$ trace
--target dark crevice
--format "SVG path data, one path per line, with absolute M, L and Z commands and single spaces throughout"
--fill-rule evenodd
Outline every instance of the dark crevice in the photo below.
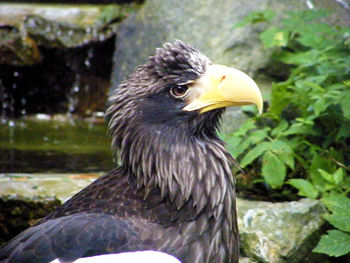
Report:
M 50 49 L 41 47 L 40 50 L 44 58 L 41 63 L 28 66 L 15 67 L 17 66 L 0 65 L 0 115 L 3 118 L 15 118 L 26 114 L 45 113 L 49 114 L 62 113 L 76 113 L 79 115 L 88 115 L 95 111 L 104 111 L 106 101 L 109 87 L 115 38 L 115 36 L 103 42 L 92 43 L 82 47 L 67 49 Z

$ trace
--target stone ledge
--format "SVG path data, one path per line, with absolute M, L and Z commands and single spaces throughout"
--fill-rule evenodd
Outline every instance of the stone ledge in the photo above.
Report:
M 318 200 L 306 199 L 302 199 L 298 201 L 273 203 L 269 202 L 250 201 L 239 199 L 237 200 L 238 222 L 241 241 L 241 247 L 246 255 L 259 261 L 273 263 L 277 262 L 282 263 L 286 262 L 290 263 L 295 262 L 324 262 L 320 259 L 324 256 L 311 252 L 317 243 L 322 233 L 322 227 L 325 222 L 321 215 L 326 212 L 324 207 Z
M 39 220 L 58 207 L 67 199 L 97 178 L 101 174 L 22 174 L 8 173 L 6 174 L 0 174 L 0 246 L 8 240 L 39 221 Z
M 41 62 L 43 57 L 39 47 L 42 46 L 50 48 L 61 48 L 61 49 L 78 47 L 96 41 L 101 42 L 113 36 L 117 31 L 118 27 L 118 23 L 136 9 L 134 4 L 114 5 L 83 5 L 61 4 L 32 4 L 6 3 L 0 5 L 0 64 L 4 64 L 17 66 L 30 65 Z
M 0 175 L 0 181 L 1 187 L 0 198 L 4 197 L 14 199 L 17 197 L 24 200 L 33 200 L 33 198 L 48 199 L 48 200 L 55 199 L 62 203 L 103 174 L 101 173 L 67 174 L 29 174 L 7 173 Z

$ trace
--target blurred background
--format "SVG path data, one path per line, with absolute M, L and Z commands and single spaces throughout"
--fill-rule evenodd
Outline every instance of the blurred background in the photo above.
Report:
M 341 240 L 345 247 L 327 251 L 327 242 L 317 251 L 333 258 L 324 258 L 322 262 L 349 262 L 350 242 L 350 213 L 350 199 L 349 160 L 350 130 L 350 4 L 349 0 L 197 0 L 187 1 L 163 0 L 39 1 L 16 1 L 0 2 L 0 197 L 0 244 L 31 224 L 102 173 L 116 166 L 110 149 L 104 113 L 108 96 L 139 65 L 143 64 L 156 48 L 167 42 L 179 39 L 196 47 L 214 62 L 235 67 L 247 73 L 255 79 L 262 91 L 265 103 L 265 113 L 257 118 L 254 108 L 232 109 L 225 113 L 221 134 L 231 152 L 240 162 L 247 174 L 237 174 L 238 194 L 246 199 L 273 201 L 294 201 L 304 197 L 320 200 L 331 216 L 318 221 L 318 229 L 324 228 L 325 221 L 334 236 L 325 236 L 330 243 Z M 279 261 L 254 254 L 261 262 L 300 262 L 305 255 L 298 252 L 297 261 Z M 346 204 L 340 209 L 332 208 L 333 203 Z M 312 244 L 310 250 L 318 243 L 322 230 Z

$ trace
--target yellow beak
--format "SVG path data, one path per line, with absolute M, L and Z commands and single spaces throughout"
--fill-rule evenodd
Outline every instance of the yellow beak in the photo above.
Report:
M 215 109 L 232 106 L 237 106 L 255 104 L 261 114 L 263 107 L 263 101 L 261 93 L 256 83 L 246 74 L 236 69 L 227 67 L 222 65 L 210 65 L 205 74 L 190 86 L 192 95 L 189 104 L 182 110 L 191 111 L 198 110 L 202 113 Z

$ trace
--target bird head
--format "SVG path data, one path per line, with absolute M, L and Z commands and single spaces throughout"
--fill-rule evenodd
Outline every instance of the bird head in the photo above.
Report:
M 217 137 L 216 130 L 222 113 L 226 107 L 252 104 L 256 104 L 261 113 L 263 102 L 260 91 L 254 81 L 244 73 L 236 69 L 214 64 L 196 49 L 179 41 L 168 43 L 157 49 L 155 55 L 150 57 L 145 65 L 139 67 L 127 80 L 117 87 L 110 99 L 110 106 L 106 112 L 110 117 L 109 130 L 112 137 L 112 147 L 118 152 L 123 166 L 134 173 L 145 185 L 150 177 L 158 178 L 158 185 L 162 181 L 160 177 L 164 177 L 164 182 L 175 176 L 179 185 L 186 185 L 181 182 L 180 174 L 186 173 L 179 167 L 173 167 L 173 163 L 177 163 L 185 156 L 184 152 L 188 150 L 190 155 L 194 156 L 193 152 L 199 152 L 194 148 L 190 148 L 194 141 L 198 145 L 203 144 L 203 140 L 208 141 L 217 140 L 219 145 L 221 142 Z
M 179 41 L 168 43 L 157 49 L 155 55 L 150 57 L 147 63 L 139 68 L 123 83 L 117 89 L 110 99 L 110 106 L 106 114 L 111 115 L 110 128 L 113 139 L 113 144 L 116 149 L 120 149 L 123 137 L 134 129 L 143 131 L 145 136 L 149 132 L 155 135 L 168 131 L 172 131 L 178 134 L 181 131 L 189 136 L 214 135 L 221 114 L 226 107 L 256 104 L 260 113 L 262 111 L 263 101 L 259 89 L 253 80 L 247 75 L 239 70 L 221 65 L 212 64 L 210 60 L 196 49 Z

